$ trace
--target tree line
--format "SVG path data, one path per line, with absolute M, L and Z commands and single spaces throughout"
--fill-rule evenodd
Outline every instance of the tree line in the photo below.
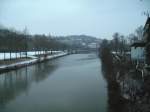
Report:
M 113 38 L 111 40 L 107 40 L 107 39 L 102 40 L 102 42 L 100 46 L 101 46 L 100 50 L 103 49 L 104 51 L 105 47 L 108 51 L 108 48 L 111 52 L 115 52 L 123 55 L 124 53 L 130 51 L 130 45 L 134 43 L 134 42 L 138 42 L 143 40 L 143 26 L 139 26 L 135 31 L 135 32 L 130 34 L 126 36 L 123 35 L 117 32 L 112 35 Z
M 33 51 L 37 50 L 36 51 L 40 50 L 44 51 L 51 50 L 64 50 L 68 48 L 69 46 L 63 43 L 56 41 L 53 37 L 49 35 L 49 36 L 42 34 L 44 35 L 39 34 L 33 35 L 28 34 L 26 28 L 25 30 L 21 32 L 10 29 L 4 28 L 0 28 L 0 52 L 15 52 L 22 51 L 20 52 L 29 51 Z

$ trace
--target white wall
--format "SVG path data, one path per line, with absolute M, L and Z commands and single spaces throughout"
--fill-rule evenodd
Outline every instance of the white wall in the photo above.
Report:
M 131 59 L 134 60 L 145 60 L 145 48 L 143 47 L 131 47 Z

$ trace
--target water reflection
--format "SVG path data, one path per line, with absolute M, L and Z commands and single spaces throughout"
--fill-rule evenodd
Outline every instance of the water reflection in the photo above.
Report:
M 0 108 L 4 108 L 6 104 L 10 101 L 14 99 L 20 94 L 25 91 L 27 92 L 33 82 L 37 83 L 45 79 L 57 68 L 57 64 L 52 63 L 48 62 L 44 62 L 46 63 L 39 64 L 32 66 L 20 69 L 19 70 L 13 71 L 6 73 L 0 75 L 0 106 L 1 106 Z M 45 69 L 46 68 L 48 69 Z
M 99 60 L 95 54 L 76 54 L 60 58 L 55 61 L 54 60 L 49 62 L 37 65 L 32 66 L 15 71 L 0 75 L 0 91 L 1 89 L 0 100 L 0 111 L 7 112 L 61 112 L 102 112 L 106 112 L 107 103 L 107 99 L 106 82 L 102 76 L 101 67 L 100 69 L 101 64 Z

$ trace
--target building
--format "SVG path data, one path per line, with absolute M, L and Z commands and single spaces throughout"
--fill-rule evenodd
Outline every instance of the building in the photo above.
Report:
M 144 27 L 143 40 L 146 42 L 150 42 L 150 18 L 149 16 L 146 22 Z
M 146 54 L 146 64 L 150 65 L 150 18 L 149 16 L 145 24 L 144 28 L 143 39 L 146 44 L 145 48 L 146 52 L 145 56 Z
M 97 49 L 98 48 L 98 44 L 96 43 L 90 43 L 89 42 L 88 47 L 92 49 Z
M 131 46 L 131 60 L 137 62 L 145 62 L 146 57 L 145 56 L 145 45 L 147 45 L 143 42 L 136 42 L 138 43 L 133 43 Z
M 143 30 L 143 38 L 141 42 L 136 42 L 131 45 L 131 60 L 134 61 L 139 62 L 143 62 L 148 65 L 150 65 L 150 17 L 148 17 Z

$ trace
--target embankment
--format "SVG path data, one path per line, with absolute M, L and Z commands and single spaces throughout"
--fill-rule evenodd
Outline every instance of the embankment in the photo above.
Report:
M 68 53 L 66 52 L 62 52 L 57 54 L 51 55 L 49 55 L 45 57 L 34 58 L 30 60 L 19 62 L 7 65 L 1 65 L 0 68 L 0 73 L 7 72 L 11 70 L 15 70 L 23 67 L 33 65 L 34 64 L 43 62 L 49 60 L 57 58 L 68 55 Z

